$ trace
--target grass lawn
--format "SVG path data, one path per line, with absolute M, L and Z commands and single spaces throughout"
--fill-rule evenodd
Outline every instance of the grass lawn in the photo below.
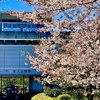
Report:
M 58 100 L 57 97 L 54 97 L 53 100 Z
M 58 100 L 57 97 L 54 97 L 53 100 Z M 73 98 L 72 98 L 69 100 L 78 100 Z M 87 100 L 87 98 L 84 98 L 84 100 Z M 96 100 L 100 100 L 98 99 L 93 99 Z

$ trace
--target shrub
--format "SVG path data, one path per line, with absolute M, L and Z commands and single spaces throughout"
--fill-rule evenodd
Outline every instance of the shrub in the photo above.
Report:
M 44 93 L 49 96 L 52 97 L 56 97 L 61 94 L 61 90 L 56 88 L 51 89 L 51 88 L 48 87 L 44 89 Z
M 84 96 L 83 95 L 84 91 L 80 89 L 76 89 L 78 90 L 74 90 L 69 94 L 75 98 L 80 99 L 78 100 L 83 99 Z
M 40 93 L 36 95 L 31 98 L 31 100 L 54 100 L 52 98 L 48 96 L 43 93 Z
M 73 99 L 82 100 L 83 100 L 84 94 L 83 96 L 84 92 L 84 89 L 82 89 L 78 87 L 74 88 L 67 90 L 67 94 L 68 94 L 73 97 L 75 98 Z
M 94 94 L 94 96 L 100 98 L 100 90 Z
M 70 100 L 71 96 L 67 94 L 63 94 L 58 96 L 58 100 Z
M 54 97 L 56 97 L 61 94 L 61 90 L 59 89 L 54 89 L 52 90 L 53 96 Z

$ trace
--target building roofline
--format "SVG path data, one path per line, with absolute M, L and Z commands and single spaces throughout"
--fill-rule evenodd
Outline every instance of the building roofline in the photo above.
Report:
M 15 17 L 17 16 L 12 16 L 7 12 L 1 12 L 0 10 L 0 20 L 20 20 L 22 19 Z

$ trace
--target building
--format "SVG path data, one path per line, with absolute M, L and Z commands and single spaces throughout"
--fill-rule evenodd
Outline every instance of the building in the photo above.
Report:
M 43 86 L 39 83 L 33 80 L 33 76 L 41 76 L 42 72 L 38 72 L 34 69 L 29 68 L 31 67 L 30 63 L 26 64 L 24 63 L 26 62 L 25 57 L 27 52 L 28 52 L 32 55 L 35 55 L 33 49 L 35 44 L 37 44 L 40 39 L 46 37 L 44 38 L 48 38 L 50 35 L 50 33 L 49 32 L 45 34 L 46 33 L 41 32 L 41 33 L 38 32 L 37 34 L 38 27 L 43 27 L 39 24 L 35 24 L 26 22 L 24 22 L 16 17 L 10 15 L 4 12 L 0 12 L 0 68 L 1 86 L 1 92 L 3 91 L 2 84 L 2 79 L 7 78 L 21 78 L 19 77 L 23 78 L 23 85 L 24 83 L 24 78 L 27 77 L 29 78 L 29 91 L 27 92 L 41 92 L 43 88 Z M 32 45 L 31 46 L 27 44 L 31 44 L 32 42 Z M 22 56 L 21 56 L 23 53 L 24 51 L 24 55 Z M 24 89 L 24 84 L 23 87 Z

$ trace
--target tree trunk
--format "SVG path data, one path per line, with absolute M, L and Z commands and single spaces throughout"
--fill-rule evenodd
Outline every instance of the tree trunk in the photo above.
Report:
M 89 94 L 87 94 L 88 100 L 93 100 L 93 93 L 92 95 L 93 88 L 92 84 L 89 84 L 88 88 L 87 86 L 87 92 L 88 90 Z
M 88 94 L 87 98 L 88 96 L 88 100 L 93 100 L 93 94 Z

